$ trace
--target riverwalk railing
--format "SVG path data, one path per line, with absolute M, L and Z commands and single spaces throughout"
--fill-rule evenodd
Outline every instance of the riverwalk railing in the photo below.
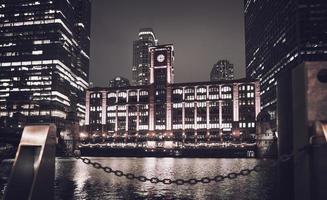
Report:
M 56 134 L 56 127 L 51 124 L 46 125 L 39 125 L 27 126 L 24 128 L 20 143 L 18 148 L 6 191 L 4 195 L 4 200 L 22 199 L 53 199 L 54 193 L 53 188 L 55 169 L 55 156 Z
M 56 129 L 54 125 L 38 125 L 34 126 L 25 126 L 21 141 L 19 145 L 17 153 L 7 188 L 4 199 L 53 199 L 53 187 L 55 163 L 55 159 Z M 317 122 L 316 130 L 306 145 L 296 150 L 289 154 L 282 155 L 272 163 L 260 164 L 256 165 L 251 168 L 247 168 L 226 174 L 219 174 L 213 177 L 209 177 L 182 179 L 170 179 L 166 178 L 162 179 L 157 177 L 148 177 L 131 173 L 126 173 L 118 169 L 113 169 L 108 166 L 103 166 L 101 163 L 95 162 L 88 158 L 80 156 L 78 151 L 74 152 L 74 157 L 79 160 L 88 165 L 105 172 L 120 177 L 124 177 L 131 180 L 137 180 L 141 182 L 149 182 L 155 184 L 161 183 L 168 185 L 172 184 L 181 185 L 187 184 L 194 185 L 200 183 L 204 184 L 213 183 L 218 183 L 227 180 L 235 179 L 242 176 L 247 176 L 254 172 L 259 172 L 269 168 L 278 166 L 282 163 L 287 163 L 297 159 L 302 156 L 316 156 L 317 150 L 321 149 L 326 150 L 327 144 L 326 123 Z M 319 162 L 315 161 L 313 170 L 320 166 Z
M 124 177 L 131 180 L 137 180 L 141 182 L 148 182 L 156 184 L 160 183 L 168 185 L 172 184 L 181 185 L 188 184 L 192 185 L 200 183 L 207 184 L 213 182 L 217 182 L 215 183 L 221 182 L 225 180 L 231 179 L 235 179 L 241 176 L 246 176 L 254 172 L 259 172 L 265 170 L 265 168 L 277 167 L 279 163 L 283 162 L 287 162 L 296 156 L 299 156 L 304 153 L 309 151 L 312 146 L 313 145 L 309 144 L 299 149 L 293 153 L 284 155 L 270 164 L 260 164 L 256 165 L 251 168 L 246 168 L 236 172 L 232 172 L 225 175 L 217 175 L 213 177 L 192 178 L 188 179 L 161 179 L 157 177 L 151 177 L 151 178 L 140 175 L 136 175 L 132 173 L 126 173 L 120 170 L 115 170 L 108 166 L 103 166 L 101 163 L 92 161 L 91 159 L 85 157 L 81 157 L 77 151 L 74 156 L 77 160 L 81 160 L 84 163 L 96 169 L 100 169 L 109 174 L 113 174 L 118 177 Z

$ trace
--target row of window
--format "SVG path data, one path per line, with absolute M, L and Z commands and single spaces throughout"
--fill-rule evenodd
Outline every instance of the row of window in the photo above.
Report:
M 198 94 L 203 94 L 207 93 L 207 88 L 201 87 L 200 87 L 196 89 L 192 88 L 185 88 L 184 91 L 185 94 L 194 94 L 196 90 L 197 95 Z M 230 86 L 223 86 L 221 89 L 222 92 L 230 92 L 232 91 L 232 87 Z M 209 89 L 209 93 L 219 93 L 219 87 L 210 87 Z M 173 94 L 183 94 L 183 89 L 179 88 L 173 90 Z
M 119 97 L 123 98 L 127 98 L 127 92 L 118 92 L 116 93 L 109 93 L 107 94 L 107 98 L 115 98 Z M 99 93 L 91 93 L 90 96 L 91 99 L 102 98 L 102 94 L 98 92 Z M 149 95 L 148 91 L 141 90 L 140 92 L 139 90 L 139 96 L 145 96 Z M 137 92 L 135 91 L 130 91 L 128 92 L 129 96 L 137 96 Z
M 255 127 L 255 123 L 253 122 L 244 123 L 246 122 L 240 122 L 239 125 L 240 128 L 254 128 Z
M 195 119 L 194 117 L 192 118 L 185 118 L 185 122 L 184 127 L 187 128 L 193 128 L 197 127 L 198 129 L 205 128 L 220 128 L 218 121 L 216 123 L 211 121 L 211 119 L 209 124 L 206 123 L 206 118 L 197 117 L 196 124 L 195 126 Z M 132 121 L 130 120 L 135 121 L 135 127 L 136 125 L 136 116 L 130 116 L 126 119 L 126 113 L 117 113 L 119 114 L 113 113 L 107 113 L 108 119 L 106 120 L 110 123 L 114 123 L 116 122 L 116 117 L 119 117 L 117 118 L 120 122 L 124 122 L 127 120 Z M 254 128 L 255 126 L 255 122 L 240 122 L 239 125 L 240 128 Z M 92 122 L 96 119 L 98 123 L 102 123 L 101 119 L 102 115 L 101 111 L 95 115 L 92 115 L 92 119 L 94 119 L 90 121 Z M 173 129 L 183 128 L 181 118 L 178 123 L 174 122 L 173 127 Z M 232 128 L 232 124 L 230 123 L 222 123 L 221 129 L 222 128 Z M 145 122 L 148 120 L 147 113 L 143 113 L 146 117 Z M 161 121 L 157 120 L 157 124 L 159 123 L 160 125 Z M 163 121 L 164 123 L 162 124 L 165 124 L 165 120 Z
M 232 94 L 227 92 L 231 92 L 232 91 L 231 87 L 222 87 L 222 92 L 225 94 L 222 94 L 222 98 L 231 98 Z M 110 98 L 122 97 L 125 98 L 127 97 L 127 92 L 119 92 L 115 93 L 109 93 L 107 97 Z M 198 98 L 206 99 L 206 94 L 206 88 L 198 88 L 197 91 L 198 94 L 197 97 Z M 250 85 L 246 85 L 248 86 L 239 86 L 239 90 L 241 91 L 245 90 L 246 91 L 254 90 L 254 86 Z M 194 94 L 195 89 L 188 88 L 186 89 L 185 90 L 185 94 Z M 173 94 L 183 94 L 183 90 L 181 89 L 175 89 L 174 91 L 173 89 Z M 92 95 L 91 93 L 91 98 L 101 98 L 101 97 L 100 93 L 93 93 Z M 135 91 L 129 91 L 129 96 L 137 96 L 137 92 Z M 144 96 L 149 94 L 148 91 L 140 91 L 140 96 Z M 195 95 L 186 95 L 188 99 L 189 100 L 193 100 L 195 99 Z M 218 98 L 218 94 L 214 94 L 216 95 L 209 95 L 209 98 L 212 99 Z M 218 88 L 214 88 L 218 90 L 217 91 L 212 88 L 210 88 L 210 90 L 218 92 L 219 89 Z M 254 93 L 252 91 L 253 95 L 250 96 L 253 97 L 254 97 Z M 205 95 L 198 95 L 200 94 L 205 94 Z

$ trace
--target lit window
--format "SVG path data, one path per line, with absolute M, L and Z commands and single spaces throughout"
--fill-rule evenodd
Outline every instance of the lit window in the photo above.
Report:
M 108 96 L 108 98 L 111 98 L 116 97 L 116 94 L 114 93 L 109 93 Z
M 43 51 L 41 50 L 35 50 L 37 51 L 32 51 L 32 54 L 35 55 L 39 55 L 43 54 Z

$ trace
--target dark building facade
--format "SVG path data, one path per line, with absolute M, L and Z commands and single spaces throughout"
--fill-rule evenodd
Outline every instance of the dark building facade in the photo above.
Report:
M 90 12 L 91 6 L 89 0 L 45 0 L 39 1 L 17 0 L 2 0 L 0 3 L 0 115 L 2 118 L 11 117 L 16 113 L 20 113 L 27 116 L 27 122 L 53 122 L 60 126 L 64 124 L 67 117 L 68 113 L 74 113 L 81 124 L 84 124 L 85 114 L 85 92 L 88 86 L 90 39 Z
M 318 61 L 327 60 L 327 0 L 264 0 L 260 1 L 250 0 L 244 0 L 245 26 L 246 69 L 246 74 L 248 78 L 254 78 L 260 80 L 261 90 L 261 106 L 270 113 L 274 120 L 276 117 L 276 94 L 277 76 L 286 69 L 292 68 L 305 61 Z
M 140 28 L 138 35 L 138 40 L 133 41 L 133 56 L 132 77 L 132 84 L 135 85 L 145 85 L 149 84 L 149 78 L 150 62 L 150 58 L 149 54 L 148 49 L 151 46 L 155 46 L 158 44 L 158 40 L 157 40 L 154 32 L 153 29 L 149 28 L 142 28 L 141 30 Z
M 260 110 L 260 97 L 259 82 L 245 79 L 214 82 L 174 83 L 173 72 L 174 49 L 172 45 L 161 45 L 149 48 L 150 60 L 150 77 L 148 85 L 140 86 L 133 86 L 122 88 L 92 88 L 87 91 L 86 100 L 86 123 L 89 136 L 102 138 L 101 140 L 109 143 L 140 144 L 150 147 L 161 144 L 165 147 L 172 147 L 180 145 L 207 145 L 224 141 L 252 141 L 255 134 L 255 125 L 256 117 Z
M 227 60 L 218 60 L 218 61 L 213 67 L 210 74 L 210 81 L 216 81 L 229 80 L 233 80 L 234 78 L 234 65 Z

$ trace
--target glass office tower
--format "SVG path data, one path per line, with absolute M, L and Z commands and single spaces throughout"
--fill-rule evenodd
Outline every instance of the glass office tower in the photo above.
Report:
M 246 74 L 248 78 L 260 79 L 261 91 L 261 107 L 269 112 L 275 119 L 276 115 L 276 87 L 278 74 L 289 68 L 293 68 L 304 61 L 318 61 L 327 60 L 327 0 L 264 0 L 260 1 L 250 0 L 244 0 L 245 26 L 245 38 L 246 60 Z
M 18 0 L 2 0 L 0 4 L 0 115 L 2 119 L 14 116 L 18 114 L 26 116 L 28 122 L 32 123 L 47 122 L 52 122 L 60 126 L 64 125 L 69 113 L 79 120 L 80 124 L 84 124 L 85 112 L 85 91 L 88 86 L 90 42 L 90 17 L 91 5 L 89 0 L 44 0 L 40 1 Z

